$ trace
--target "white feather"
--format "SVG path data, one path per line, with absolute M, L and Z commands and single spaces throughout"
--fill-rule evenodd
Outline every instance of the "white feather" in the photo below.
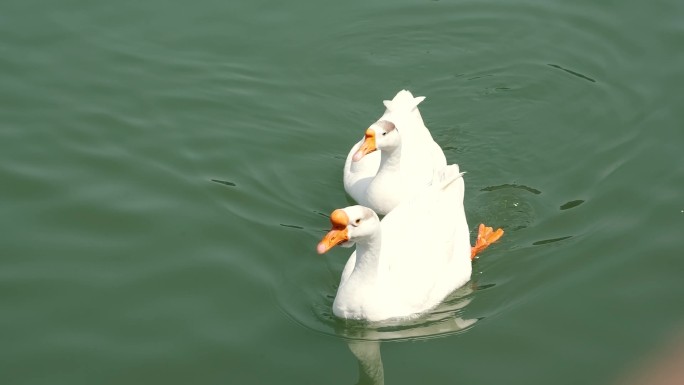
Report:
M 386 170 L 385 177 L 376 179 L 381 168 L 381 151 L 376 151 L 366 155 L 356 162 L 351 159 L 363 143 L 363 138 L 351 148 L 345 162 L 343 179 L 345 191 L 356 201 L 375 210 L 380 214 L 387 214 L 398 204 L 414 195 L 432 182 L 436 171 L 446 166 L 446 158 L 439 145 L 435 143 L 421 116 L 417 107 L 426 97 L 414 97 L 408 90 L 402 90 L 390 101 L 384 101 L 387 110 L 371 128 L 383 129 L 377 122 L 392 122 L 396 127 L 401 139 L 400 160 L 398 167 Z
M 394 318 L 408 317 L 425 312 L 439 304 L 447 295 L 470 280 L 471 271 L 469 231 L 463 206 L 464 186 L 462 175 L 457 165 L 449 165 L 439 171 L 439 180 L 419 194 L 399 205 L 380 222 L 375 215 L 372 220 L 363 220 L 359 226 L 348 228 L 351 240 L 356 242 L 357 249 L 350 257 L 343 271 L 339 288 L 333 306 L 333 312 L 340 317 L 376 321 Z M 368 208 L 361 206 L 352 206 L 344 209 L 351 220 L 362 217 Z

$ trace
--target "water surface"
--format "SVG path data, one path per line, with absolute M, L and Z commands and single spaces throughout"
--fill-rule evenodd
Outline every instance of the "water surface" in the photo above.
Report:
M 9 0 L 0 5 L 0 288 L 0 382 L 10 384 L 194 384 L 348 383 L 373 383 L 380 367 L 386 384 L 614 384 L 684 327 L 683 284 L 684 181 L 682 111 L 684 4 L 673 0 L 605 2 L 416 0 L 324 3 L 312 1 L 87 2 L 82 0 L 24 2 Z M 350 203 L 342 188 L 342 164 L 349 148 L 384 110 L 381 102 L 405 87 L 428 98 L 420 106 L 423 118 L 450 161 L 466 171 L 466 210 L 472 230 L 481 222 L 505 228 L 506 236 L 475 263 L 472 282 L 435 313 L 412 324 L 376 328 L 342 322 L 330 316 L 332 299 L 349 250 L 341 249 L 319 257 L 314 247 L 328 226 L 327 214 Z

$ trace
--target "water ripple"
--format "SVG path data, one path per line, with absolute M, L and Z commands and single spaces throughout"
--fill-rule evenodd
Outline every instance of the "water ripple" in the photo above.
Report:
M 556 68 L 578 77 L 595 83 L 597 81 L 587 76 L 572 70 L 563 67 L 559 65 L 553 64 L 547 64 L 551 67 Z

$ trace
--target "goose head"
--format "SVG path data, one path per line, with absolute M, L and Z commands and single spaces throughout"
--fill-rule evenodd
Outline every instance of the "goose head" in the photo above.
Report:
M 401 139 L 395 124 L 387 120 L 379 120 L 372 125 L 366 130 L 364 140 L 361 146 L 353 156 L 352 160 L 356 162 L 360 160 L 366 155 L 377 150 L 386 151 L 392 151 L 400 147 L 401 143 Z
M 380 226 L 380 222 L 376 213 L 372 209 L 357 205 L 335 210 L 331 213 L 330 220 L 332 228 L 323 238 L 318 244 L 317 249 L 318 253 L 322 254 L 328 251 L 332 248 L 338 245 L 345 247 L 349 247 L 353 245 L 355 241 L 368 237 L 375 233 Z

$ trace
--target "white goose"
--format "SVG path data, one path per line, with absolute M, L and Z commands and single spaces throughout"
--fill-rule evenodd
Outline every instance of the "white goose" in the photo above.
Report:
M 433 184 L 409 200 L 399 205 L 381 221 L 373 210 L 362 206 L 352 206 L 336 210 L 331 215 L 332 230 L 318 244 L 317 251 L 322 254 L 337 245 L 350 246 L 356 243 L 356 251 L 352 253 L 343 271 L 340 284 L 333 305 L 333 312 L 337 317 L 375 321 L 408 317 L 426 312 L 437 305 L 450 293 L 467 282 L 471 275 L 471 257 L 504 234 L 501 228 L 495 232 L 481 224 L 476 246 L 471 249 L 469 241 L 469 231 L 463 206 L 464 183 L 457 164 L 443 167 Z
M 436 171 L 446 166 L 446 158 L 439 145 L 435 143 L 429 131 L 425 126 L 417 106 L 426 97 L 414 97 L 408 90 L 402 90 L 390 101 L 383 101 L 387 109 L 380 119 L 373 124 L 366 130 L 364 138 L 354 145 L 347 156 L 344 168 L 344 188 L 353 199 L 362 205 L 369 207 L 383 215 L 388 213 L 401 202 L 414 195 L 432 182 Z M 389 137 L 391 130 L 393 135 L 402 139 L 398 142 Z M 392 148 L 393 154 L 384 150 Z

